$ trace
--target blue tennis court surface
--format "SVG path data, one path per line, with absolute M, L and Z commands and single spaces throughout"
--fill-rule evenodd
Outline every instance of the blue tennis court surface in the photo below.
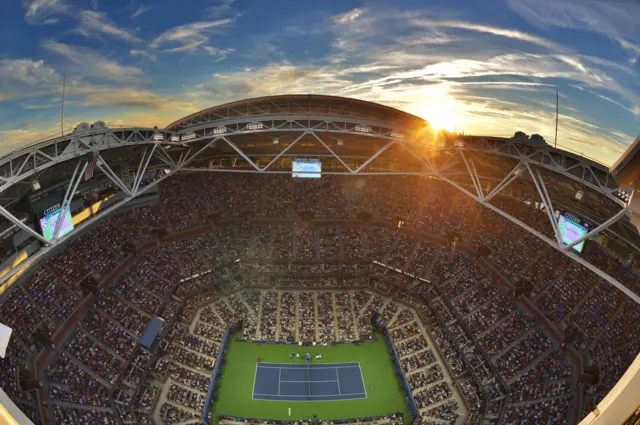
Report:
M 257 363 L 253 393 L 253 399 L 281 401 L 316 401 L 349 400 L 358 399 L 367 397 L 359 363 L 312 364 L 295 364 Z

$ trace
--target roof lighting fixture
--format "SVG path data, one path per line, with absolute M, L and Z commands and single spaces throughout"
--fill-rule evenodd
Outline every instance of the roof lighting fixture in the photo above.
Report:
M 359 124 L 355 126 L 355 131 L 365 133 L 370 133 L 372 130 L 370 126 L 369 125 Z
M 247 125 L 247 129 L 250 130 L 259 130 L 264 128 L 264 124 L 261 122 L 252 122 Z
M 181 141 L 185 141 L 194 139 L 198 136 L 194 133 L 193 132 L 186 134 L 181 137 Z

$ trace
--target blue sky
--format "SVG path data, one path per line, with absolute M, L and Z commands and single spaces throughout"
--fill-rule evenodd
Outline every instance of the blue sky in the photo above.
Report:
M 560 92 L 559 144 L 611 165 L 640 132 L 640 2 L 621 0 L 602 1 L 546 0 L 351 1 L 217 0 L 9 0 L 0 2 L 0 153 L 60 132 L 60 101 L 63 76 L 67 77 L 66 131 L 81 122 L 105 121 L 109 126 L 163 126 L 185 115 L 221 103 L 244 98 L 283 93 L 313 93 L 346 96 L 378 102 L 416 114 L 441 127 L 473 134 L 508 136 L 518 130 L 539 134 L 553 142 L 555 119 L 555 90 Z

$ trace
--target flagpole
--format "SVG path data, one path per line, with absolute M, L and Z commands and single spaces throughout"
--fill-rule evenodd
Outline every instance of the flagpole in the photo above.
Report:
M 557 139 L 558 125 L 558 121 L 559 101 L 559 97 L 558 90 L 556 90 L 556 117 L 555 136 L 555 148 L 557 148 Z
M 64 136 L 64 102 L 65 98 L 66 80 L 66 76 L 65 74 L 63 81 L 62 99 L 61 110 L 61 136 Z

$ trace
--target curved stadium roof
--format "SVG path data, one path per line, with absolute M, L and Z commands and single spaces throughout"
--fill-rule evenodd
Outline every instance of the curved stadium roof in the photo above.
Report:
M 634 251 L 640 251 L 640 237 L 629 221 L 616 184 L 606 167 L 572 153 L 553 148 L 540 139 L 450 135 L 434 134 L 425 120 L 394 108 L 360 100 L 335 96 L 294 94 L 247 99 L 212 107 L 190 115 L 168 125 L 164 130 L 132 128 L 80 128 L 70 134 L 19 149 L 0 159 L 0 189 L 3 193 L 4 216 L 18 225 L 16 215 L 34 213 L 24 206 L 24 200 L 38 192 L 26 183 L 37 181 L 45 190 L 57 186 L 65 189 L 73 179 L 76 168 L 82 169 L 88 153 L 96 150 L 101 153 L 94 187 L 102 182 L 120 188 L 128 201 L 147 187 L 141 180 L 142 172 L 154 171 L 163 174 L 184 171 L 222 171 L 268 173 L 289 173 L 291 156 L 322 157 L 324 174 L 418 174 L 446 180 L 495 212 L 502 212 L 491 200 L 500 190 L 509 190 L 523 200 L 542 201 L 551 209 L 572 212 L 590 222 L 593 228 L 614 218 L 606 230 Z M 518 223 L 557 248 L 563 248 L 549 235 L 543 235 L 525 223 Z M 87 185 L 78 185 L 81 193 Z

